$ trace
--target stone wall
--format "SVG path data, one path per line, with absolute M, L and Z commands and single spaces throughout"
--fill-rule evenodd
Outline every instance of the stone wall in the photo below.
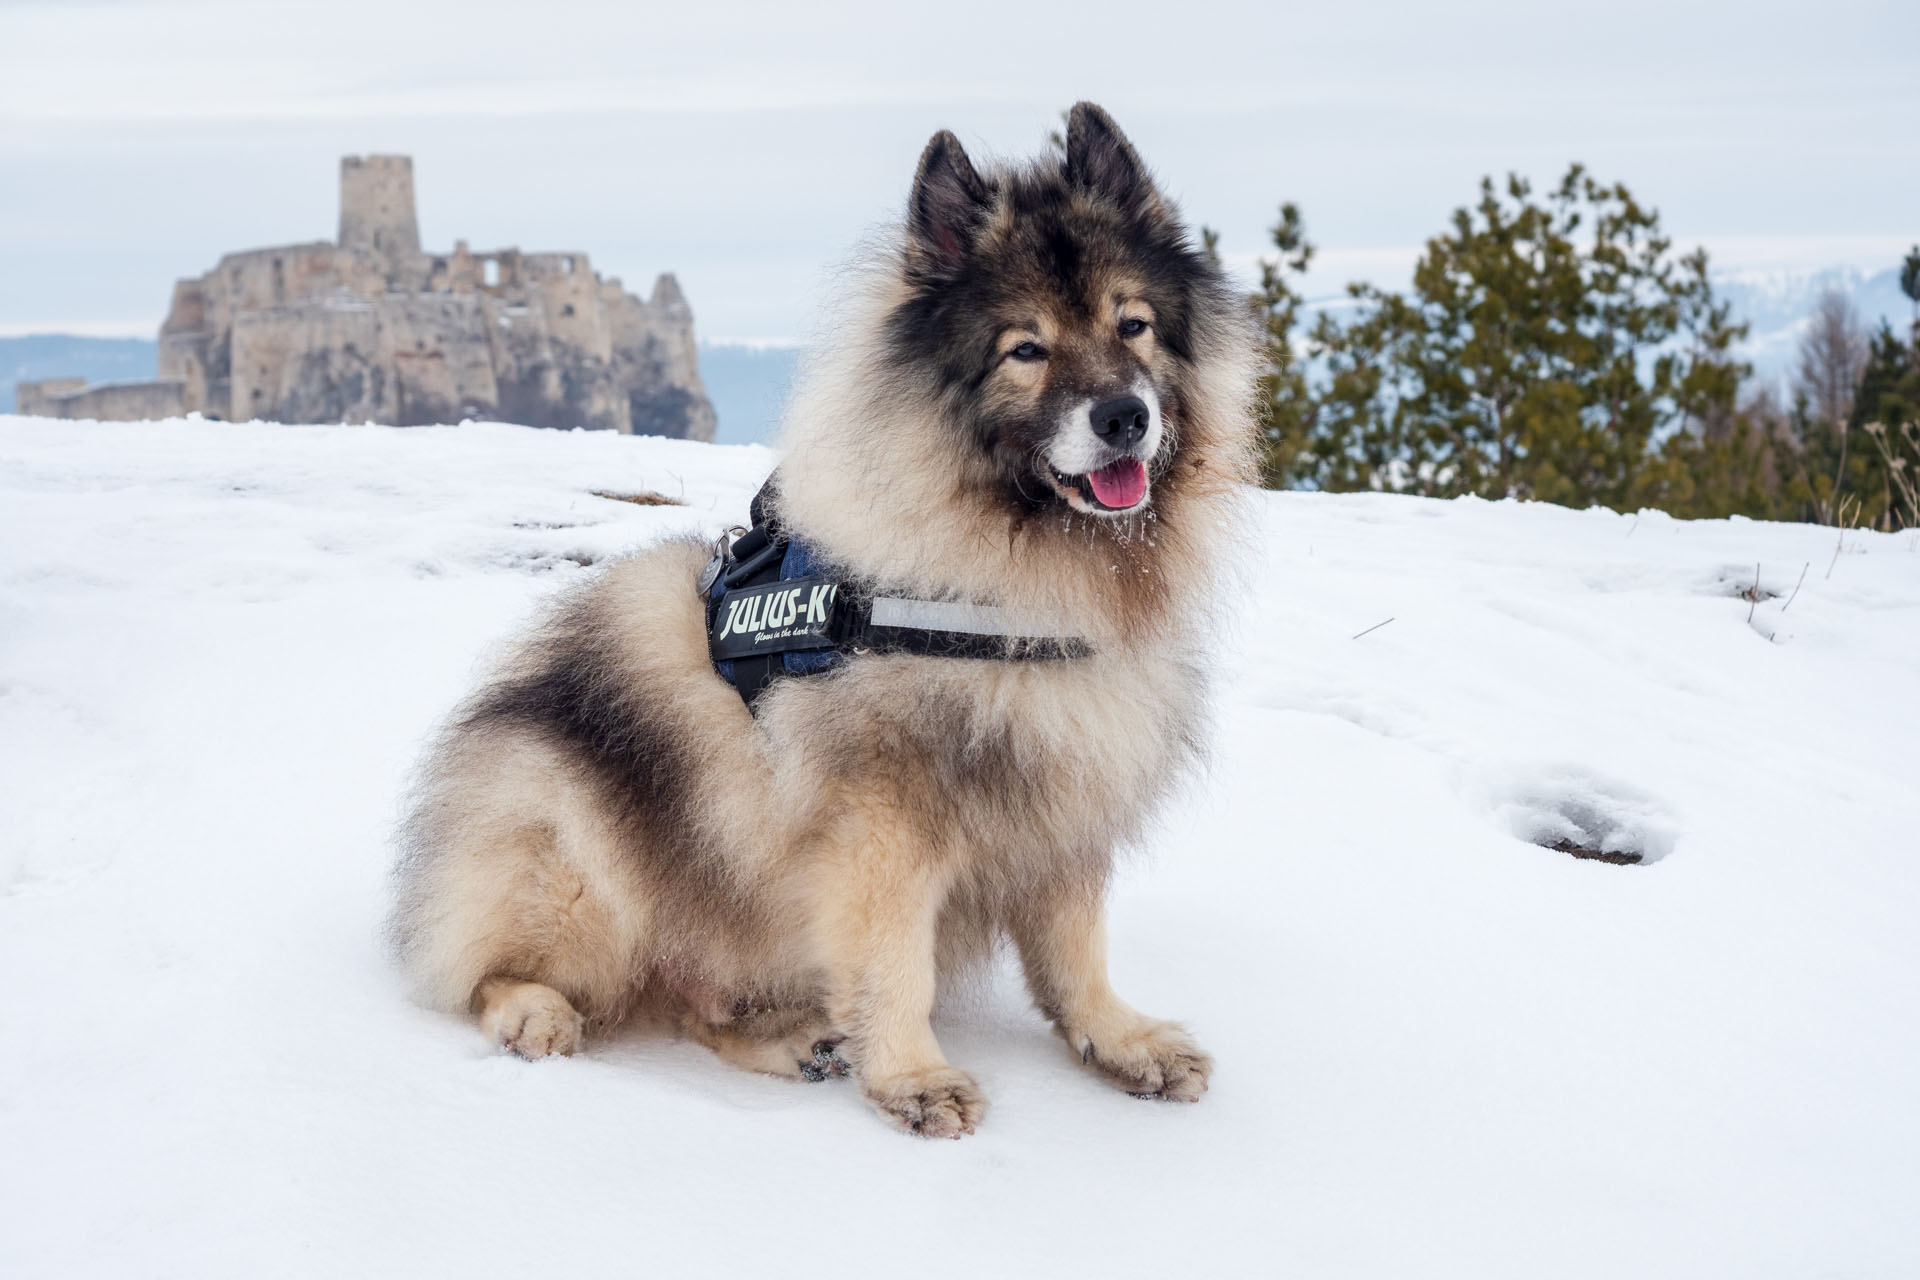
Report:
M 58 378 L 33 381 L 18 381 L 15 385 L 15 412 L 26 416 L 55 417 L 63 416 L 56 409 L 57 401 L 81 391 L 86 385 L 86 378 Z
M 100 384 L 88 387 L 82 378 L 16 383 L 16 412 L 24 415 L 66 419 L 112 421 L 146 421 L 182 416 L 187 410 L 184 380 L 158 380 Z

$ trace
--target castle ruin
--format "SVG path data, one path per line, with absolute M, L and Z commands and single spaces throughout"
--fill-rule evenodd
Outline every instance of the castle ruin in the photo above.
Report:
M 592 271 L 585 253 L 473 252 L 460 240 L 450 254 L 428 255 L 420 246 L 409 157 L 371 156 L 342 159 L 339 240 L 230 253 L 206 276 L 177 282 L 159 340 L 157 380 L 87 386 L 79 378 L 17 383 L 17 413 L 41 416 L 130 420 L 199 412 L 211 418 L 295 423 L 366 422 L 413 426 L 482 418 L 549 427 L 579 427 L 712 440 L 716 417 L 699 378 L 691 311 L 672 274 L 662 274 L 645 300 Z

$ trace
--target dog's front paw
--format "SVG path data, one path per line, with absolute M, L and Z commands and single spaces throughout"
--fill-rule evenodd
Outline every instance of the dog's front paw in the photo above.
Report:
M 482 1029 L 506 1049 L 526 1059 L 535 1060 L 552 1055 L 570 1056 L 582 1046 L 586 1022 L 560 992 L 539 983 L 517 983 L 494 993 L 481 1014 Z
M 1138 1097 L 1193 1102 L 1207 1089 L 1213 1060 L 1175 1023 L 1142 1019 L 1132 1026 L 1108 1030 L 1098 1039 L 1084 1031 L 1067 1031 L 1066 1038 L 1080 1053 L 1083 1061 L 1099 1069 L 1117 1086 Z
M 925 1137 L 957 1138 L 972 1133 L 987 1109 L 987 1100 L 970 1074 L 952 1067 L 938 1067 L 880 1080 L 862 1081 L 862 1091 L 881 1117 L 899 1129 Z

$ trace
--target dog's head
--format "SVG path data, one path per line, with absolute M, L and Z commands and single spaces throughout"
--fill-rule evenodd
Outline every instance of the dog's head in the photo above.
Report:
M 1187 405 L 1208 355 L 1234 308 L 1216 267 L 1192 242 L 1125 136 L 1101 108 L 1082 102 L 1070 112 L 1064 160 L 1009 171 L 979 172 L 950 131 L 934 135 L 921 158 L 912 190 L 902 265 L 904 293 L 888 317 L 886 339 L 892 368 L 914 370 L 910 382 L 936 397 L 959 466 L 1026 511 L 1061 505 L 1100 517 L 1143 512 L 1180 457 Z

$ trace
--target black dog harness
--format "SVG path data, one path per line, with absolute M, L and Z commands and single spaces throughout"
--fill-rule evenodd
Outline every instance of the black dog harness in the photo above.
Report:
M 775 481 L 770 478 L 749 507 L 753 525 L 730 544 L 724 534 L 695 587 L 706 601 L 710 654 L 720 676 L 734 686 L 750 709 L 775 678 L 825 673 L 855 655 L 900 653 L 949 658 L 1043 661 L 1091 657 L 1093 650 L 1084 639 L 1057 633 L 994 605 L 918 598 L 884 593 L 856 579 L 783 530 L 768 508 Z

